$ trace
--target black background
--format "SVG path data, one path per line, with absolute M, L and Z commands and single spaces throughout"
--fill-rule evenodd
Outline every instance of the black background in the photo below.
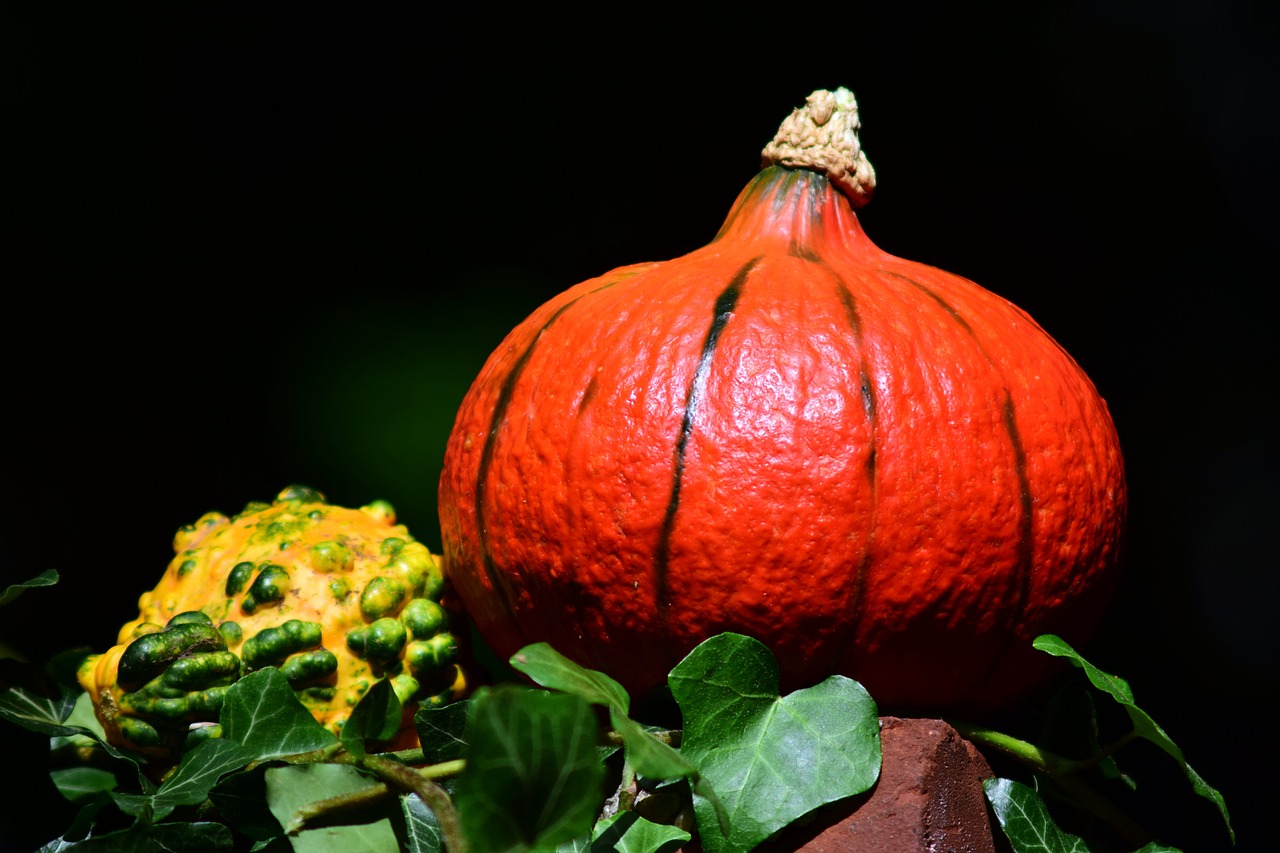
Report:
M 851 87 L 861 106 L 864 146 L 879 175 L 876 199 L 858 214 L 872 239 L 889 252 L 958 272 L 1021 305 L 1079 360 L 1109 402 L 1124 444 L 1132 491 L 1128 574 L 1089 658 L 1129 678 L 1137 697 L 1232 808 L 1242 851 L 1266 849 L 1276 750 L 1268 696 L 1277 687 L 1275 429 L 1277 193 L 1276 6 L 1259 2 L 1094 2 L 919 4 L 601 6 L 593 14 L 481 7 L 452 13 L 208 4 L 160 10 L 128 4 L 32 4 L 0 13 L 4 157 L 0 177 L 3 393 L 0 589 L 53 567 L 62 581 L 0 611 L 0 643 L 35 660 L 72 645 L 104 649 L 170 560 L 173 532 L 211 508 L 230 514 L 299 481 L 350 507 L 386 498 L 417 537 L 438 550 L 435 489 L 451 417 L 482 360 L 512 325 L 554 292 L 620 264 L 676 257 L 710 240 L 782 118 L 815 88 Z M 1220 821 L 1169 761 L 1138 748 L 1164 804 L 1143 817 L 1165 842 L 1193 850 L 1227 849 Z M 31 768 L 31 800 L 0 816 L 0 843 L 43 840 L 71 813 L 49 795 L 39 740 L 18 738 L 14 753 Z M 35 801 L 52 816 L 31 824 Z

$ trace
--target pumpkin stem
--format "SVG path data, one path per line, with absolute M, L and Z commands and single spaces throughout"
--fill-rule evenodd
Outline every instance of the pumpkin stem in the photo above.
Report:
M 852 92 L 841 86 L 834 91 L 818 90 L 808 96 L 804 107 L 797 108 L 782 123 L 775 137 L 762 151 L 762 166 L 780 165 L 790 168 L 804 168 L 824 174 L 848 197 L 854 209 L 863 206 L 870 200 L 875 184 L 874 170 L 862 151 L 858 136 L 860 126 L 856 101 Z

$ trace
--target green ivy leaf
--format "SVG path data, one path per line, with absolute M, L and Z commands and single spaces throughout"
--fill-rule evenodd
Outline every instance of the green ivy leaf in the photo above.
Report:
M 590 703 L 616 709 L 625 715 L 629 710 L 630 696 L 616 680 L 601 672 L 585 668 L 560 654 L 546 642 L 527 645 L 510 658 L 510 665 L 544 687 L 580 696 Z
M 153 853 L 157 851 L 172 851 L 176 853 L 217 853 L 234 850 L 234 841 L 231 833 L 225 825 L 214 822 L 175 823 L 160 824 L 137 823 L 126 829 L 102 834 L 96 834 L 82 840 L 59 838 L 45 844 L 35 853 Z
M 604 769 L 596 750 L 599 723 L 587 702 L 577 695 L 527 689 L 516 684 L 479 688 L 471 699 L 466 767 L 457 780 L 454 794 L 464 833 L 473 848 L 488 853 L 511 853 L 555 845 L 589 832 L 604 798 L 601 789 Z
M 1092 684 L 1100 690 L 1110 695 L 1124 707 L 1133 724 L 1137 735 L 1153 743 L 1177 761 L 1190 781 L 1194 791 L 1215 804 L 1225 824 L 1232 843 L 1236 840 L 1225 801 L 1221 793 L 1207 783 L 1187 762 L 1181 750 L 1155 721 L 1147 713 L 1136 706 L 1131 688 L 1124 679 L 1101 670 L 1086 660 L 1072 647 L 1058 636 L 1047 634 L 1036 638 L 1032 643 L 1035 648 L 1055 656 L 1066 658 L 1074 665 L 1082 669 Z
M 623 811 L 599 822 L 593 833 L 590 853 L 674 853 L 691 839 L 691 834 L 676 827 L 652 822 L 633 811 Z
M 317 802 L 340 796 L 357 794 L 370 788 L 379 788 L 381 784 L 364 776 L 352 766 L 324 763 L 269 767 L 265 775 L 269 809 L 287 833 L 294 833 L 290 837 L 294 853 L 382 853 L 400 848 L 389 817 L 362 823 L 340 824 L 299 830 L 301 810 Z
M 49 775 L 61 795 L 71 802 L 81 804 L 99 799 L 102 795 L 114 790 L 117 784 L 116 775 L 103 769 L 88 767 L 73 767 L 52 770 Z
M 247 771 L 228 774 L 210 791 L 209 798 L 225 821 L 236 830 L 255 842 L 263 842 L 282 836 L 282 827 L 268 809 L 264 766 L 259 766 Z
M 35 665 L 11 660 L 2 660 L 0 664 L 0 676 L 8 686 L 0 694 L 0 717 L 27 729 L 50 736 L 70 736 L 83 733 L 81 726 L 63 725 L 73 711 L 77 696 L 59 686 Z
M 984 781 L 984 791 L 1003 830 L 1015 853 L 1089 853 L 1090 849 L 1083 839 L 1062 829 L 1053 821 L 1043 800 L 1032 788 L 1009 779 L 993 778 Z M 1181 853 L 1177 848 L 1152 842 L 1134 853 Z
M 627 759 L 637 774 L 653 779 L 701 778 L 697 768 L 680 752 L 660 740 L 638 723 L 626 716 L 616 713 L 611 715 L 611 725 L 623 738 Z
M 627 716 L 630 697 L 619 683 L 604 673 L 582 667 L 557 652 L 548 643 L 537 643 L 525 647 L 510 658 L 510 665 L 544 687 L 580 696 L 586 701 L 609 708 L 612 727 L 623 737 L 628 762 L 637 773 L 656 779 L 698 778 L 697 770 L 676 750 L 659 740 L 641 725 Z
M 868 790 L 878 778 L 881 758 L 877 707 L 865 689 L 856 682 L 838 675 L 782 698 L 778 695 L 779 673 L 775 658 L 765 645 L 743 635 L 728 633 L 705 640 L 671 671 L 669 683 L 684 716 L 681 752 L 715 788 L 729 812 L 729 833 L 715 832 L 716 809 L 705 797 L 695 795 L 695 809 L 703 847 L 710 853 L 743 853 L 816 807 Z
M 185 755 L 177 768 L 154 793 L 147 795 L 116 793 L 114 799 L 122 811 L 133 816 L 147 815 L 153 821 L 161 821 L 179 806 L 199 804 L 204 801 L 223 774 L 244 767 L 253 757 L 253 752 L 236 742 L 214 737 L 205 741 Z
M 402 705 L 387 678 L 377 680 L 357 703 L 342 730 L 340 739 L 344 747 L 355 756 L 365 755 L 364 740 L 386 740 L 394 736 L 399 730 L 402 719 Z
M 74 692 L 56 684 L 34 665 L 10 660 L 0 660 L 6 679 L 14 685 L 0 691 L 0 717 L 27 729 L 54 739 L 86 738 L 96 742 L 110 757 L 130 763 L 144 789 L 147 783 L 136 758 L 131 754 L 108 743 L 101 726 L 93 715 L 91 698 L 83 691 Z
M 57 570 L 46 570 L 30 580 L 8 586 L 3 593 L 0 593 L 0 606 L 10 604 L 28 589 L 55 585 L 60 580 Z
M 1043 802 L 1032 788 L 1009 779 L 993 778 L 984 781 L 984 791 L 1004 832 L 1016 853 L 1089 853 L 1089 848 L 1083 839 L 1060 829 L 1050 816 Z
M 609 708 L 612 726 L 623 738 L 628 761 L 637 774 L 656 779 L 675 779 L 689 777 L 697 783 L 703 782 L 696 768 L 676 750 L 659 740 L 649 731 L 626 715 L 631 698 L 619 683 L 602 672 L 585 668 L 563 656 L 545 642 L 525 646 L 510 659 L 510 665 L 544 687 L 579 696 L 588 702 Z M 714 799 L 714 793 L 703 783 L 708 798 Z
M 406 853 L 444 853 L 444 838 L 436 816 L 417 795 L 411 794 L 401 797 L 401 804 L 405 819 L 406 831 Z
M 414 722 L 426 763 L 431 764 L 464 758 L 467 743 L 465 737 L 470 700 L 462 700 L 438 708 L 420 707 L 415 714 Z
M 246 676 L 227 688 L 225 695 L 220 720 L 224 739 L 238 742 L 250 751 L 254 761 L 304 753 L 338 744 L 338 738 L 321 726 L 299 701 L 278 669 L 269 666 Z

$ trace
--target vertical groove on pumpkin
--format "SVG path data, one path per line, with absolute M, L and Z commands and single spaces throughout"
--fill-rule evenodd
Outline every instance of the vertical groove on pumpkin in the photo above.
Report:
M 1034 555 L 1033 534 L 1033 499 L 1027 474 L 1026 455 L 1016 421 L 1016 413 L 1010 390 L 1007 385 L 1001 388 L 1004 396 L 1002 412 L 1005 429 L 1014 458 L 1021 512 L 1018 522 L 1017 563 L 1018 582 L 1012 617 L 1015 623 L 1020 623 L 1030 594 Z M 999 373 L 1000 367 L 990 355 L 977 334 L 957 309 L 928 287 L 913 279 L 895 272 L 884 272 L 913 286 L 931 298 L 949 314 L 959 326 L 967 332 L 987 362 Z M 1024 640 L 1005 632 L 1002 644 L 1005 651 L 1012 642 Z M 997 664 L 1003 653 L 995 659 Z
M 672 490 L 664 516 L 654 558 L 654 566 L 656 590 L 655 595 L 659 613 L 664 615 L 669 605 L 667 583 L 670 543 L 680 498 L 688 440 L 693 431 L 694 421 L 705 386 L 713 355 L 723 329 L 732 315 L 747 278 L 760 257 L 747 261 L 715 300 L 712 321 L 703 343 L 700 359 L 686 395 L 685 409 L 675 450 Z
M 877 459 L 878 417 L 876 396 L 865 356 L 862 321 L 855 298 L 843 279 L 836 275 L 836 288 L 859 351 L 858 373 L 861 393 L 870 436 L 866 472 L 871 500 L 871 519 L 863 554 L 855 573 L 848 612 L 855 614 L 859 613 L 867 573 L 870 566 L 879 506 L 878 498 Z M 856 615 L 849 625 L 850 631 L 857 620 Z
M 1033 502 L 1030 486 L 1027 476 L 1027 463 L 1025 450 L 1016 421 L 1015 409 L 1010 392 L 1006 386 L 1004 393 L 1003 417 L 1015 458 L 1015 468 L 1019 485 L 1022 515 L 1019 521 L 1019 562 L 1023 568 L 1020 594 L 1019 609 L 1023 607 L 1029 596 L 1030 578 L 1034 555 L 1032 542 Z
M 558 308 L 546 322 L 540 327 L 502 380 L 498 396 L 495 402 L 477 470 L 474 506 L 477 537 L 481 560 L 490 583 L 502 598 L 505 609 L 509 612 L 515 612 L 511 594 L 505 582 L 505 575 L 498 573 L 488 546 L 484 503 L 487 492 L 488 472 L 491 465 L 496 440 L 504 420 L 515 386 L 543 335 L 568 309 L 584 298 L 612 286 L 616 281 L 610 281 L 600 287 L 574 298 Z M 512 620 L 518 631 L 524 633 L 520 620 Z

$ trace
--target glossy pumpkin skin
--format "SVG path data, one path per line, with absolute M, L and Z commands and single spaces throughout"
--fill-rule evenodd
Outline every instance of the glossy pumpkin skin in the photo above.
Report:
M 411 717 L 420 705 L 439 705 L 460 697 L 465 688 L 457 642 L 449 630 L 449 615 L 442 604 L 446 589 L 439 561 L 399 523 L 390 504 L 379 500 L 356 510 L 327 503 L 320 492 L 297 486 L 283 490 L 272 503 L 254 502 L 233 518 L 214 511 L 178 531 L 174 541 L 175 557 L 154 589 L 140 595 L 138 616 L 122 626 L 115 646 L 86 660 L 77 674 L 111 743 L 135 750 L 161 763 L 174 761 L 188 745 L 188 732 L 218 723 L 223 693 L 242 676 L 267 666 L 278 667 L 305 708 L 337 735 L 357 702 L 379 678 L 389 678 L 404 707 L 404 724 L 393 745 L 403 749 L 418 744 Z
M 1119 442 L 1104 402 L 1077 363 L 1023 311 L 965 278 L 881 252 L 864 234 L 848 199 L 821 173 L 769 165 L 743 190 L 714 241 L 676 260 L 623 267 L 572 287 L 535 310 L 492 353 L 462 403 L 448 444 L 439 494 L 445 568 L 482 634 L 501 656 L 537 640 L 620 680 L 634 694 L 648 692 L 700 641 L 723 630 L 755 636 L 774 650 L 788 690 L 839 672 L 861 681 L 883 708 L 995 710 L 1023 698 L 1055 672 L 1053 660 L 1031 648 L 1031 639 L 1048 631 L 1080 644 L 1091 634 L 1115 585 L 1127 492 Z

